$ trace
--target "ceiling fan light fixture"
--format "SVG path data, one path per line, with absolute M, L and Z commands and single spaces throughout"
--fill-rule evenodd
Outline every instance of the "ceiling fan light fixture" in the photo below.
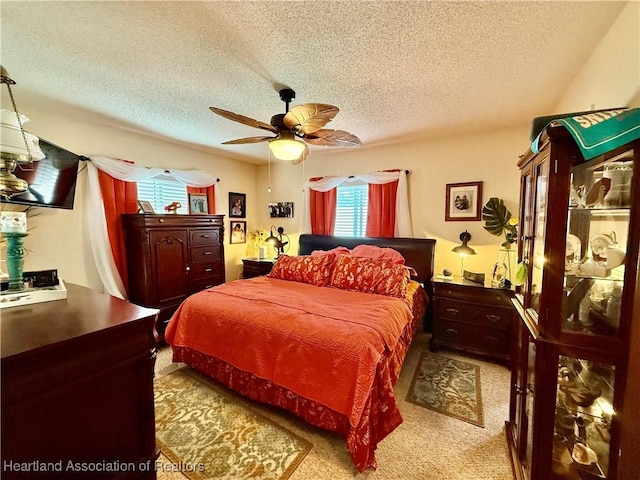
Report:
M 281 132 L 280 136 L 276 139 L 270 141 L 269 146 L 271 152 L 273 156 L 281 160 L 292 161 L 297 160 L 305 149 L 305 143 L 296 140 L 293 133 L 284 131 L 286 132 Z

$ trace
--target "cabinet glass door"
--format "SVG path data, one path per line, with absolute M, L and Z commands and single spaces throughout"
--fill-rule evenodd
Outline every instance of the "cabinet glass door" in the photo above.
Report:
M 630 217 L 630 195 L 634 164 L 633 149 L 607 160 L 598 158 L 574 167 L 571 178 L 566 247 L 564 287 L 566 296 L 566 311 L 563 316 L 562 330 L 590 335 L 618 336 L 621 316 L 621 299 L 624 287 L 625 261 L 627 254 Z
M 615 366 L 563 355 L 559 355 L 552 458 L 552 471 L 556 479 L 601 479 L 608 478 L 611 434 L 610 430 L 613 413 Z
M 547 201 L 549 166 L 549 160 L 548 155 L 543 161 L 534 167 L 535 188 L 534 197 L 534 216 L 532 224 L 533 228 L 533 246 L 529 263 L 529 268 L 531 269 L 530 280 L 531 284 L 529 289 L 531 297 L 529 307 L 535 312 L 534 319 L 538 318 L 540 303 L 539 303 L 542 292 L 542 285 L 545 262 L 544 254 L 545 240 L 545 234 L 547 218 Z

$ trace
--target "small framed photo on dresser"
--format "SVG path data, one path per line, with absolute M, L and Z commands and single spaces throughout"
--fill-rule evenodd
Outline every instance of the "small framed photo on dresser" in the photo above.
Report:
M 481 220 L 482 199 L 482 181 L 478 182 L 471 182 L 451 184 L 446 184 L 445 221 L 477 221 Z
M 139 208 L 138 212 L 144 214 L 155 214 L 154 209 L 152 205 L 149 201 L 141 200 L 137 201 Z
M 189 214 L 208 214 L 208 202 L 206 194 L 200 194 L 188 193 L 189 201 Z

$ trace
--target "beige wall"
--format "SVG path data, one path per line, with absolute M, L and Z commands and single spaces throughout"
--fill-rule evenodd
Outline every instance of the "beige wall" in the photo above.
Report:
M 220 212 L 228 212 L 228 191 L 247 193 L 247 212 L 255 211 L 254 194 L 254 165 L 225 158 L 157 138 L 111 127 L 106 123 L 96 123 L 95 119 L 85 117 L 83 111 L 41 100 L 36 102 L 15 91 L 20 108 L 31 120 L 27 126 L 30 131 L 77 154 L 89 156 L 100 155 L 131 160 L 140 165 L 146 166 L 204 170 L 220 178 L 221 203 Z M 26 253 L 25 270 L 35 270 L 57 268 L 61 278 L 66 281 L 88 286 L 101 291 L 102 285 L 97 274 L 84 231 L 84 215 L 83 200 L 85 192 L 86 171 L 81 165 L 73 210 L 34 208 L 36 215 L 29 218 L 29 235 L 25 240 Z M 227 280 L 236 278 L 240 270 L 241 259 L 245 254 L 246 245 L 228 245 L 228 233 L 225 237 L 225 252 L 227 264 Z
M 445 266 L 459 273 L 461 261 L 450 249 L 459 244 L 458 234 L 466 229 L 473 235 L 470 244 L 478 254 L 465 260 L 465 268 L 489 274 L 491 267 L 496 260 L 497 250 L 502 240 L 486 232 L 482 221 L 444 222 L 446 183 L 483 181 L 483 204 L 492 196 L 502 197 L 513 214 L 517 217 L 519 175 L 516 163 L 519 154 L 526 150 L 529 126 L 507 130 L 396 145 L 366 147 L 334 153 L 329 150 L 313 149 L 311 155 L 304 163 L 304 178 L 329 175 L 351 175 L 396 168 L 410 170 L 409 181 L 410 205 L 414 237 L 437 239 L 436 258 L 436 271 L 440 273 Z M 302 228 L 302 216 L 301 212 L 303 179 L 302 165 L 295 166 L 284 162 L 274 162 L 271 171 L 271 193 L 267 193 L 267 166 L 260 166 L 258 174 L 258 203 L 264 206 L 263 226 L 270 224 L 266 208 L 267 202 L 295 201 L 295 219 L 277 219 L 276 225 L 281 226 L 296 239 Z M 295 240 L 292 251 L 298 247 Z
M 295 201 L 295 218 L 275 221 L 293 235 L 292 253 L 297 249 L 296 238 L 301 229 L 302 186 L 304 178 L 326 175 L 345 175 L 392 168 L 410 169 L 409 188 L 414 236 L 437 238 L 436 272 L 447 267 L 459 272 L 459 260 L 450 250 L 457 244 L 459 233 L 467 228 L 472 235 L 471 245 L 479 254 L 466 260 L 465 268 L 489 273 L 502 240 L 485 232 L 481 222 L 444 222 L 445 184 L 471 181 L 484 181 L 483 201 L 494 195 L 503 198 L 515 216 L 518 202 L 518 185 L 517 156 L 528 148 L 529 124 L 504 130 L 392 145 L 366 146 L 358 149 L 337 151 L 313 149 L 311 156 L 301 167 L 275 162 L 271 169 L 271 193 L 267 193 L 268 167 L 258 167 L 143 134 L 115 128 L 107 122 L 99 122 L 80 111 L 42 99 L 28 98 L 17 89 L 16 96 L 21 110 L 31 118 L 30 131 L 79 154 L 112 156 L 132 160 L 141 165 L 205 170 L 221 178 L 222 212 L 228 212 L 228 191 L 247 193 L 248 230 L 261 225 L 267 228 L 273 223 L 268 216 L 267 203 L 273 201 Z M 640 3 L 630 2 L 557 105 L 556 113 L 624 105 L 640 107 L 639 27 Z M 28 252 L 25 264 L 26 269 L 58 268 L 62 279 L 101 290 L 101 286 L 83 232 L 83 199 L 86 171 L 80 173 L 75 209 L 70 211 L 39 208 L 29 222 L 32 229 L 25 242 Z M 227 281 L 238 276 L 247 245 L 229 245 L 225 234 L 225 253 L 227 261 Z

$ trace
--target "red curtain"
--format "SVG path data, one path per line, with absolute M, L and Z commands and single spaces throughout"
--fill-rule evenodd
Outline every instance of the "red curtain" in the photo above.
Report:
M 310 215 L 312 234 L 329 235 L 333 235 L 335 223 L 335 219 L 337 195 L 337 190 L 334 188 L 326 192 L 321 192 L 310 189 Z M 316 178 L 311 180 L 318 180 Z
M 193 187 L 187 186 L 187 193 L 206 194 L 207 198 L 208 209 L 208 213 L 215 213 L 215 197 L 214 190 L 215 186 L 214 185 L 207 187 Z
M 398 181 L 394 181 L 386 184 L 369 184 L 368 191 L 368 205 L 366 237 L 395 237 L 396 203 Z
M 125 289 L 128 293 L 128 280 L 126 260 L 126 254 L 123 228 L 120 215 L 124 213 L 136 213 L 138 209 L 137 199 L 138 199 L 136 182 L 127 182 L 116 179 L 99 169 L 99 181 L 102 194 L 108 234 L 112 252 L 116 266 L 122 280 Z

